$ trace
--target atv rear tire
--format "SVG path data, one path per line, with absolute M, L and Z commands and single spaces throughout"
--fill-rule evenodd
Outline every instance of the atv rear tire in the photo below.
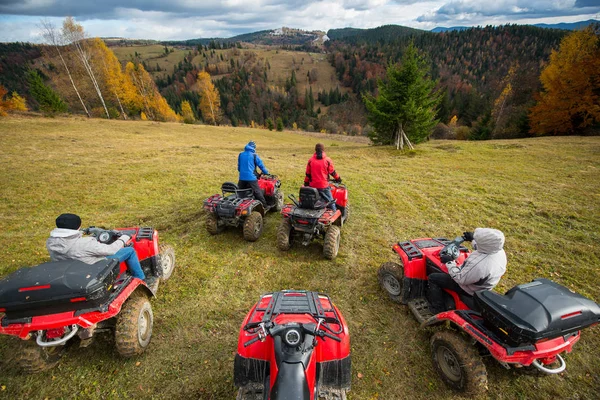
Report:
M 275 203 L 273 209 L 274 211 L 278 211 L 278 212 L 282 210 L 284 202 L 284 193 L 280 190 L 276 193 L 275 198 Z
M 175 254 L 174 250 L 172 246 L 165 245 L 161 245 L 160 247 L 158 260 L 159 264 L 162 274 L 160 279 L 163 282 L 167 281 L 171 276 L 175 267 Z
M 403 283 L 404 274 L 403 271 L 403 266 L 393 262 L 387 262 L 382 264 L 378 271 L 378 280 L 382 289 L 387 292 L 391 300 L 397 303 L 402 303 Z
M 130 357 L 142 354 L 149 344 L 151 339 L 153 323 L 153 314 L 150 302 L 147 296 L 142 294 L 135 294 L 127 300 L 123 306 L 120 313 L 117 317 L 115 336 L 116 348 L 120 355 L 124 357 Z
M 469 343 L 458 333 L 449 331 L 441 331 L 435 333 L 431 339 L 432 360 L 435 368 L 443 381 L 449 386 L 455 390 L 463 392 L 470 395 L 475 395 L 483 393 L 487 390 L 487 374 L 486 369 L 476 348 Z
M 18 352 L 14 360 L 15 364 L 24 372 L 28 374 L 38 373 L 52 368 L 57 365 L 60 359 L 66 351 L 66 346 L 42 347 L 37 345 L 34 340 L 19 340 L 17 352 Z
M 219 226 L 217 216 L 212 213 L 211 213 L 206 216 L 206 228 L 208 232 L 212 235 L 215 235 L 219 233 L 223 230 L 223 228 Z
M 253 211 L 246 219 L 243 226 L 243 235 L 245 240 L 252 242 L 257 241 L 260 237 L 262 233 L 263 227 L 263 218 L 261 214 L 257 211 Z
M 286 251 L 290 249 L 291 245 L 291 241 L 292 229 L 291 221 L 285 217 L 280 224 L 277 231 L 277 245 L 278 249 L 282 251 Z
M 324 240 L 323 251 L 325 258 L 332 260 L 337 256 L 339 249 L 340 242 L 341 236 L 341 231 L 339 226 L 335 225 L 331 225 L 326 232 Z

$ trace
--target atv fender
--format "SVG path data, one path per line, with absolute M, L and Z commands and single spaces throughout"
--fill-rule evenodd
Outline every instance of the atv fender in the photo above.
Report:
M 261 202 L 257 200 L 255 200 L 248 208 L 248 215 L 255 211 L 259 212 L 263 218 L 265 215 L 265 209 Z
M 342 218 L 341 212 L 338 210 L 337 209 L 334 215 L 336 218 L 331 223 L 332 225 L 336 225 L 340 227 L 341 228 L 343 223 Z
M 146 282 L 140 280 L 137 287 L 135 289 L 131 294 L 130 297 L 139 292 L 140 293 L 145 295 L 149 298 L 156 297 L 157 287 L 154 290 L 147 285 Z

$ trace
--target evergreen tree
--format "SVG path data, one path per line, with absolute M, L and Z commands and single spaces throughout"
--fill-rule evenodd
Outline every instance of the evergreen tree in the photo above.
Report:
M 283 131 L 284 125 L 282 120 L 280 116 L 276 121 L 276 127 L 277 131 Z
M 28 79 L 30 93 L 39 104 L 40 110 L 47 113 L 66 112 L 67 110 L 67 104 L 59 97 L 57 93 L 45 84 L 37 71 L 30 70 L 27 75 L 27 81 Z
M 376 144 L 393 144 L 402 130 L 413 143 L 423 142 L 429 135 L 432 129 L 438 122 L 435 118 L 437 105 L 440 99 L 439 93 L 434 92 L 435 82 L 429 78 L 425 61 L 418 54 L 415 46 L 411 43 L 408 47 L 403 57 L 401 66 L 390 64 L 387 69 L 387 80 L 378 82 L 379 94 L 378 98 L 368 95 L 363 97 L 368 111 L 368 118 L 375 129 L 369 138 Z

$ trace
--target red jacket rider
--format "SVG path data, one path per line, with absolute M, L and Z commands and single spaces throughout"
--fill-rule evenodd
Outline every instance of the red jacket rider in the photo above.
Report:
M 328 180 L 328 176 L 331 175 L 337 181 L 341 181 L 340 177 L 335 170 L 333 162 L 330 158 L 326 156 L 323 145 L 319 143 L 315 148 L 315 153 L 308 162 L 306 169 L 306 174 L 304 182 L 304 186 L 309 186 L 318 189 L 324 189 L 329 187 Z

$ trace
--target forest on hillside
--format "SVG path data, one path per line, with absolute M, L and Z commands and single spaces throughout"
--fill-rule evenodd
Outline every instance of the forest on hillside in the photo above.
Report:
M 272 83 L 274 74 L 282 76 L 282 70 L 276 70 L 260 50 L 247 48 L 240 42 L 222 42 L 214 40 L 192 46 L 157 46 L 159 55 L 150 56 L 136 52 L 126 59 L 117 60 L 110 47 L 98 39 L 73 38 L 58 46 L 17 43 L 0 44 L 0 83 L 8 92 L 24 95 L 30 109 L 46 111 L 54 107 L 55 111 L 87 114 L 94 117 L 195 121 L 242 126 L 297 129 L 357 135 L 369 133 L 373 128 L 368 125 L 363 100 L 365 95 L 377 95 L 378 81 L 385 78 L 387 65 L 399 62 L 411 42 L 427 61 L 429 77 L 436 81 L 436 89 L 442 94 L 436 117 L 442 123 L 433 136 L 480 139 L 532 136 L 530 113 L 543 86 L 539 76 L 568 32 L 520 25 L 481 27 L 437 33 L 396 26 L 384 26 L 369 30 L 343 29 L 327 32 L 332 38 L 324 44 L 328 59 L 338 77 L 338 87 L 318 91 L 319 77 L 316 68 L 297 76 L 301 66 L 297 59 L 285 69 L 285 82 Z M 184 56 L 167 69 L 158 62 L 169 57 L 175 49 Z M 319 53 L 322 49 L 304 45 L 290 48 L 297 51 L 299 60 L 309 50 Z M 203 82 L 199 77 L 202 72 L 207 73 Z
M 440 121 L 447 124 L 454 119 L 455 124 L 471 127 L 492 123 L 492 115 L 496 116 L 490 137 L 520 137 L 529 136 L 528 110 L 535 102 L 534 95 L 541 89 L 539 77 L 542 67 L 547 63 L 552 50 L 556 50 L 567 31 L 546 29 L 520 25 L 494 26 L 439 33 L 424 32 L 417 34 L 400 35 L 393 39 L 376 30 L 357 33 L 327 43 L 330 59 L 335 68 L 342 85 L 350 88 L 357 94 L 376 93 L 378 80 L 384 77 L 387 64 L 399 62 L 409 43 L 413 42 L 429 62 L 431 78 L 438 81 L 438 89 L 444 92 L 438 114 Z M 498 107 L 503 109 L 501 114 Z

